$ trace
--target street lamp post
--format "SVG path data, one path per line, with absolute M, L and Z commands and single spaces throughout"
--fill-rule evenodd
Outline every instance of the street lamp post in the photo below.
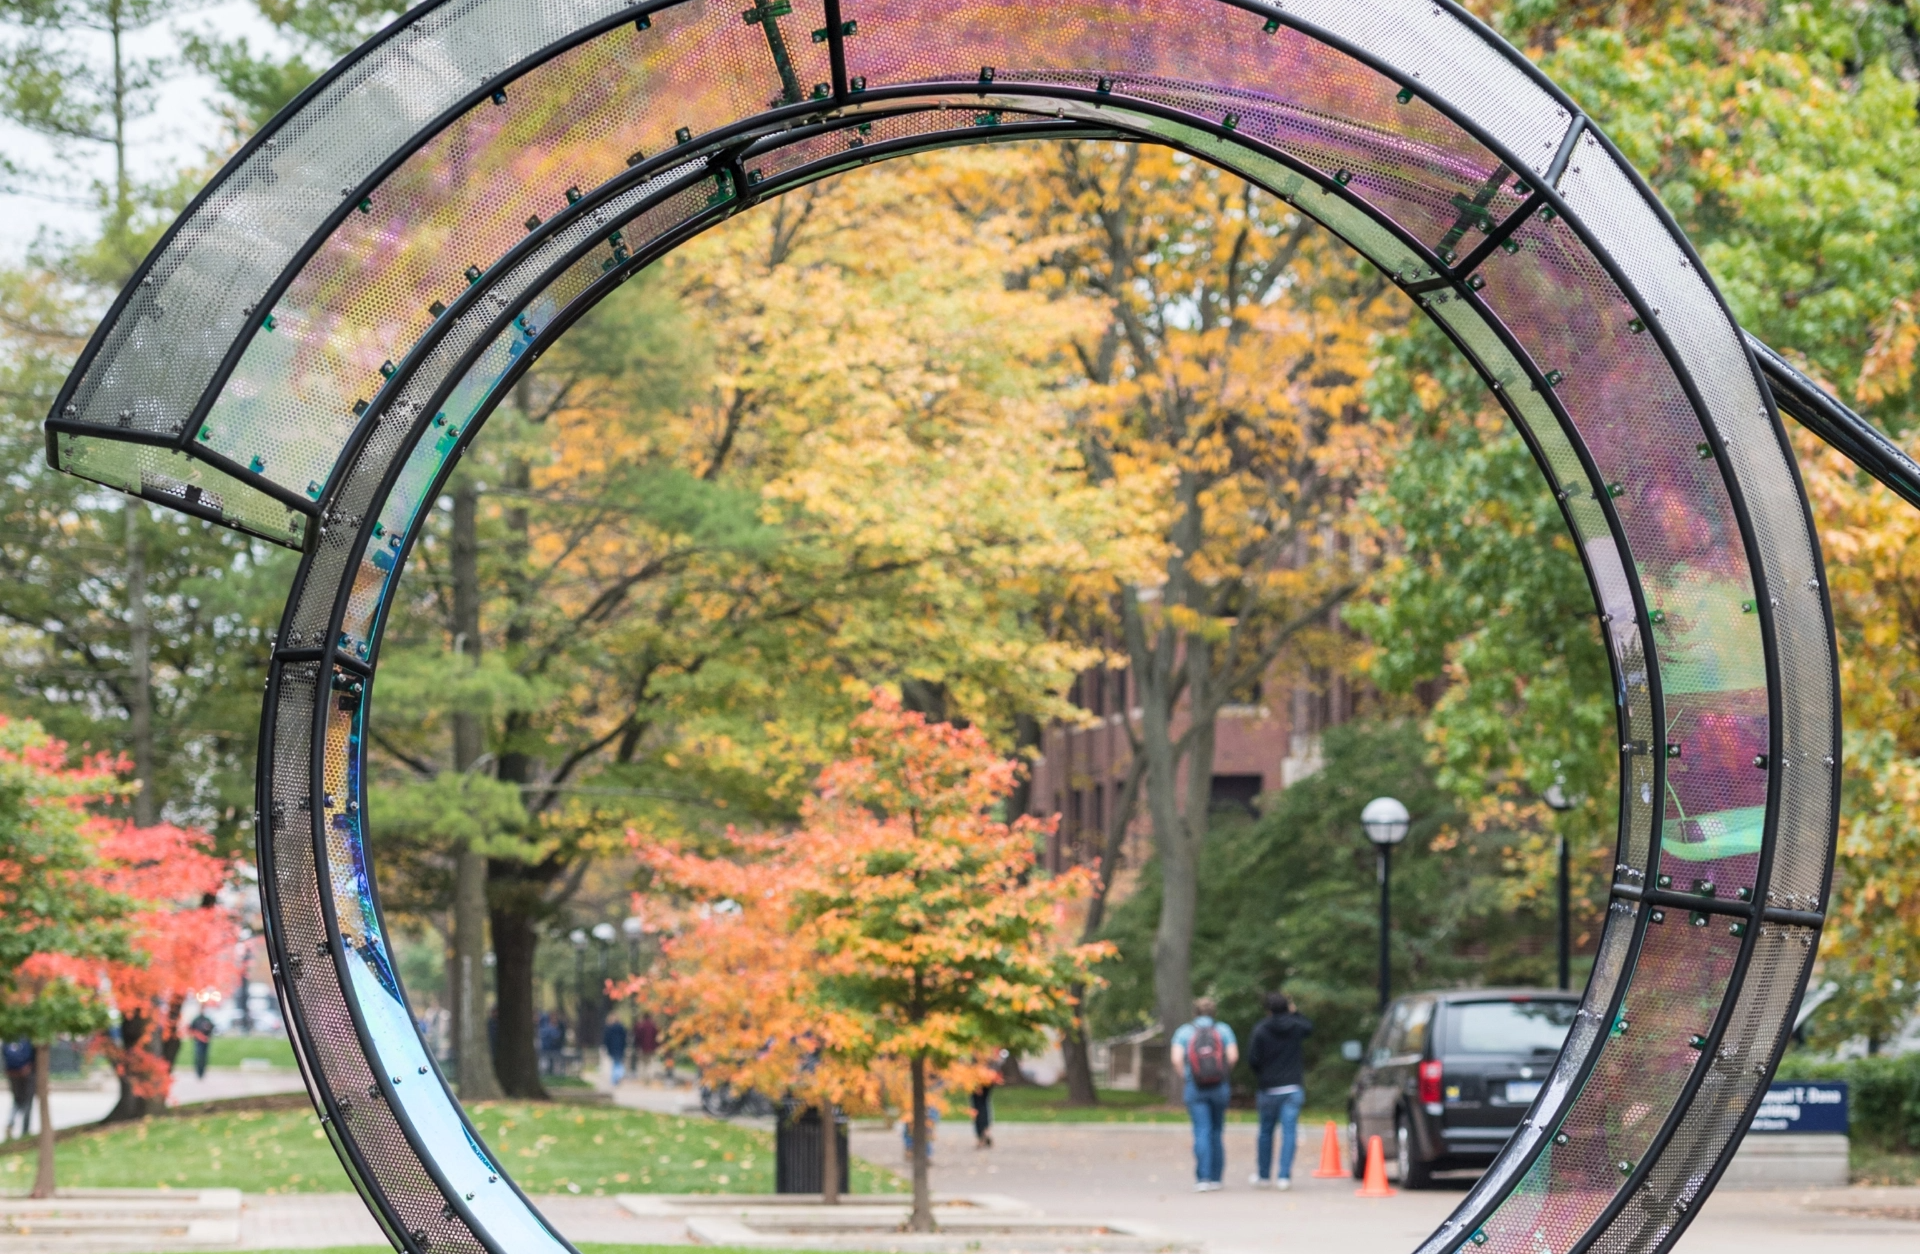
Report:
M 1570 990 L 1570 882 L 1569 851 L 1565 831 L 1556 823 L 1558 867 L 1558 987 L 1563 990 Z M 1558 779 L 1545 791 L 1544 800 L 1555 813 L 1565 813 L 1573 808 L 1573 802 L 1565 793 L 1562 779 Z
M 585 963 L 588 935 L 584 929 L 576 928 L 569 933 L 569 939 L 576 952 L 576 1004 L 575 1027 L 576 1044 L 584 1053 L 585 1045 L 581 1031 L 586 1010 L 586 984 Z
M 640 943 L 645 924 L 640 916 L 626 916 L 621 925 L 621 929 L 629 942 L 629 976 L 637 976 L 640 971 Z
M 1361 826 L 1378 852 L 1379 912 L 1379 950 L 1378 999 L 1379 1009 L 1384 1013 L 1390 997 L 1390 850 L 1406 838 L 1410 822 L 1409 812 L 1401 802 L 1391 797 L 1380 797 L 1368 803 L 1361 813 Z

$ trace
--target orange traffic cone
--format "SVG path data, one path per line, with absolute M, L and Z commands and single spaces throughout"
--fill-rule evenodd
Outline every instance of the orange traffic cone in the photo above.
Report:
M 1339 1138 L 1335 1121 L 1329 1120 L 1325 1125 L 1319 1166 L 1312 1174 L 1312 1178 L 1340 1178 L 1348 1175 L 1347 1167 L 1343 1166 Z
M 1383 1145 L 1380 1137 L 1376 1135 L 1369 1137 L 1362 1188 L 1356 1191 L 1359 1197 L 1377 1198 L 1394 1196 L 1396 1191 L 1388 1185 L 1385 1171 Z

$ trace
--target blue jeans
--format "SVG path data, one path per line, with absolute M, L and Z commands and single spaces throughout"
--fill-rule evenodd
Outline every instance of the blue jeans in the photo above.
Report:
M 1296 1150 L 1298 1119 L 1304 1105 L 1304 1089 L 1296 1088 L 1291 1091 L 1278 1094 L 1260 1093 L 1257 1098 L 1259 1123 L 1256 1147 L 1256 1171 L 1261 1180 L 1269 1179 L 1269 1168 L 1272 1162 L 1273 1138 L 1276 1122 L 1280 1125 L 1281 1133 L 1278 1179 L 1290 1179 Z
M 1230 1085 L 1225 1080 L 1213 1086 L 1199 1087 L 1188 1077 L 1184 1087 L 1184 1100 L 1192 1123 L 1196 1164 L 1196 1182 L 1221 1182 L 1224 1169 L 1224 1127 L 1230 1096 Z

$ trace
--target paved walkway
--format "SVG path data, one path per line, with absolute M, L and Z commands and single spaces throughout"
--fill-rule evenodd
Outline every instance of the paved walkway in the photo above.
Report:
M 942 1192 L 992 1192 L 1013 1195 L 1058 1216 L 1137 1219 L 1203 1240 L 1210 1254 L 1399 1253 L 1413 1249 L 1459 1201 L 1464 1185 L 1376 1200 L 1355 1198 L 1353 1181 L 1303 1178 L 1315 1160 L 1303 1153 L 1291 1192 L 1254 1191 L 1245 1181 L 1252 1155 L 1252 1128 L 1229 1128 L 1227 1188 L 1215 1194 L 1193 1195 L 1186 1129 L 1163 1125 L 999 1125 L 993 1151 L 972 1150 L 970 1130 L 956 1121 L 936 1148 L 935 1187 Z M 1756 1249 L 1815 1248 L 1823 1254 L 1913 1254 L 1920 1246 L 1920 1189 L 1848 1189 L 1800 1192 L 1721 1191 L 1712 1197 L 1680 1246 L 1684 1254 L 1749 1254 Z M 351 1195 L 247 1196 L 242 1242 L 251 1249 L 379 1242 L 378 1229 Z M 682 1242 L 685 1238 L 678 1222 L 642 1221 L 619 1212 L 611 1199 L 568 1196 L 535 1199 L 562 1232 L 576 1242 Z M 900 1138 L 888 1132 L 858 1131 L 853 1152 L 886 1166 L 901 1164 Z
M 231 1068 L 210 1068 L 204 1079 L 196 1078 L 190 1068 L 175 1073 L 171 1102 L 176 1105 L 230 1098 L 305 1091 L 299 1072 L 292 1068 L 251 1069 Z M 117 1100 L 118 1090 L 111 1076 L 106 1076 L 91 1088 L 56 1088 L 49 1096 L 56 1130 L 99 1121 L 111 1110 Z M 37 1129 L 39 1116 L 36 1109 L 34 1120 Z
M 966 1122 L 954 1119 L 937 1140 L 933 1185 L 942 1193 L 992 1192 L 1012 1195 L 1057 1216 L 1094 1219 L 1131 1218 L 1201 1239 L 1211 1254 L 1397 1253 L 1412 1249 L 1458 1204 L 1464 1185 L 1376 1200 L 1358 1199 L 1351 1180 L 1313 1180 L 1307 1175 L 1317 1161 L 1318 1129 L 1304 1130 L 1294 1189 L 1288 1193 L 1254 1190 L 1247 1183 L 1255 1132 L 1249 1124 L 1228 1125 L 1226 1189 L 1207 1195 L 1192 1194 L 1190 1138 L 1183 1124 L 1000 1124 L 992 1151 L 976 1151 Z M 1719 1192 L 1710 1199 L 1680 1247 L 1684 1254 L 1747 1254 L 1762 1248 L 1818 1248 L 1822 1254 L 1911 1254 L 1920 1249 L 1920 1188 Z M 242 1245 L 253 1250 L 384 1243 L 379 1229 L 353 1194 L 247 1195 L 242 1216 Z M 622 1212 L 611 1198 L 563 1195 L 535 1199 L 558 1228 L 574 1242 L 677 1243 L 686 1239 L 679 1221 L 644 1221 Z M 199 1081 L 189 1073 L 176 1077 L 175 1098 L 179 1103 L 301 1089 L 298 1072 L 219 1069 Z M 676 1115 L 697 1107 L 697 1090 L 628 1083 L 615 1094 L 617 1104 Z M 112 1089 L 55 1093 L 57 1127 L 99 1118 L 113 1101 Z M 853 1132 L 853 1152 L 880 1165 L 905 1169 L 898 1133 L 864 1128 Z
M 1286 1193 L 1252 1189 L 1247 1182 L 1253 1158 L 1254 1129 L 1249 1125 L 1228 1125 L 1225 1190 L 1200 1196 L 1192 1192 L 1190 1136 L 1183 1125 L 1086 1125 L 1000 1124 L 994 1129 L 995 1149 L 976 1152 L 969 1128 L 955 1120 L 936 1144 L 935 1188 L 943 1192 L 1007 1192 L 1061 1216 L 1133 1218 L 1203 1239 L 1211 1254 L 1320 1254 L 1327 1251 L 1410 1251 L 1442 1221 L 1461 1198 L 1466 1184 L 1377 1200 L 1356 1198 L 1353 1180 L 1313 1180 L 1307 1175 L 1317 1162 L 1318 1130 L 1302 1146 L 1293 1190 Z M 1815 1241 L 1822 1254 L 1911 1254 L 1920 1249 L 1920 1188 L 1794 1192 L 1720 1191 L 1712 1196 L 1678 1248 L 1686 1254 L 1751 1254 L 1754 1249 L 1801 1247 Z M 898 1135 L 856 1133 L 852 1151 L 884 1165 L 899 1166 L 903 1157 Z

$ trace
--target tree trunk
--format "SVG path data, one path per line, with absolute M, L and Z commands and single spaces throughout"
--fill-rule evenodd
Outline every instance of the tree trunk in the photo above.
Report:
M 135 1093 L 130 1075 L 124 1072 L 118 1076 L 118 1096 L 115 1105 L 103 1119 L 103 1124 L 135 1120 L 145 1117 L 152 1112 L 150 1100 Z M 124 1015 L 121 1022 L 121 1045 L 124 1053 L 131 1055 L 143 1048 L 151 1025 L 145 1012 L 135 1011 Z
M 1099 1100 L 1092 1073 L 1089 1036 L 1083 1007 L 1088 990 L 1083 982 L 1075 982 L 1069 988 L 1076 1007 L 1072 1022 L 1062 1039 L 1068 1106 L 1098 1106 Z
M 153 826 L 157 815 L 151 687 L 151 631 L 149 615 L 145 539 L 141 524 L 144 520 L 145 506 L 136 500 L 126 503 L 126 589 L 129 635 L 130 702 L 129 717 L 137 789 L 131 801 L 135 826 Z
M 1043 729 L 1038 719 L 1028 713 L 1018 713 L 1014 718 L 1015 758 L 1021 769 L 1007 800 L 1007 818 L 1009 822 L 1029 813 L 1032 807 L 1032 751 L 1040 746 Z
M 1201 719 L 1212 715 L 1188 684 L 1195 667 L 1182 654 L 1197 642 L 1167 622 L 1155 624 L 1152 634 L 1137 591 L 1129 590 L 1122 597 L 1123 624 L 1142 713 L 1139 752 L 1145 756 L 1145 781 L 1149 818 L 1162 885 L 1162 907 L 1153 945 L 1155 1008 L 1161 1027 L 1168 1032 L 1187 1019 L 1192 1004 L 1191 947 L 1197 908 L 1197 865 L 1200 841 L 1192 837 L 1190 817 L 1197 800 L 1203 837 L 1207 793 L 1195 798 L 1189 789 L 1183 816 L 1177 784 L 1183 757 L 1190 775 L 1209 781 L 1212 763 L 1211 728 L 1205 739 L 1205 762 L 1193 758 Z M 1204 537 L 1200 482 L 1184 472 L 1175 490 L 1182 512 L 1169 533 L 1176 554 L 1168 561 L 1167 580 L 1159 590 L 1164 608 L 1191 608 L 1192 580 L 1185 556 L 1198 551 Z M 1187 735 L 1177 740 L 1173 728 L 1174 715 L 1184 693 L 1191 719 Z M 1168 1096 L 1178 1099 L 1178 1077 L 1168 1071 Z
M 823 1102 L 822 1107 L 822 1154 L 823 1174 L 822 1203 L 826 1205 L 838 1205 L 840 1201 L 836 1106 L 830 1102 Z
M 34 1073 L 36 1101 L 39 1109 L 40 1125 L 37 1146 L 37 1161 L 35 1181 L 29 1196 L 34 1199 L 49 1199 L 55 1195 L 55 1138 L 51 1115 L 50 1092 L 50 1065 L 51 1043 L 36 1043 Z
M 462 1101 L 490 1101 L 504 1097 L 487 1032 L 487 975 L 485 966 L 488 862 L 485 854 L 462 845 L 456 854 L 453 965 L 453 1043 L 456 1061 L 456 1077 Z
M 910 1126 L 912 1143 L 911 1166 L 913 1200 L 909 1231 L 929 1233 L 935 1230 L 930 1197 L 929 1156 L 925 1054 L 916 1053 L 911 1061 L 911 1097 Z
M 452 1031 L 460 1096 L 467 1101 L 499 1100 L 504 1096 L 487 1036 L 486 942 L 488 865 L 485 853 L 463 844 L 454 852 L 453 960 L 449 972 Z M 478 570 L 477 506 L 479 494 L 471 478 L 464 475 L 453 494 L 450 566 L 453 584 L 455 652 L 477 666 L 481 648 L 481 591 Z M 452 717 L 454 767 L 463 774 L 473 771 L 484 750 L 484 729 L 478 714 L 460 709 Z
M 1134 742 L 1120 798 L 1107 818 L 1098 870 L 1099 879 L 1087 907 L 1081 940 L 1085 943 L 1097 940 L 1104 924 L 1104 909 L 1120 860 L 1126 834 L 1136 807 L 1146 761 L 1138 744 Z M 1075 1010 L 1073 1021 L 1061 1044 L 1066 1066 L 1067 1102 L 1068 1106 L 1096 1106 L 1100 1102 L 1092 1071 L 1090 1051 L 1090 1035 L 1086 1014 L 1088 987 L 1076 981 L 1071 987 Z
M 490 913 L 496 962 L 494 973 L 498 1036 L 494 1070 L 509 1097 L 545 1100 L 549 1097 L 540 1079 L 535 1034 L 534 958 L 539 939 L 536 922 L 548 882 L 564 868 L 548 867 L 544 876 L 523 864 L 497 860 L 489 863 Z M 520 459 L 509 460 L 504 477 L 508 503 L 503 512 L 506 534 L 503 546 L 506 591 L 511 603 L 503 635 L 510 658 L 529 636 L 530 594 L 526 573 L 530 543 L 530 516 L 524 503 L 531 484 L 530 466 Z M 532 730 L 526 712 L 509 712 L 503 723 L 497 778 L 524 786 L 534 782 L 536 761 L 519 748 Z M 522 413 L 531 416 L 529 380 L 523 377 L 515 393 Z M 534 800 L 531 791 L 522 791 L 528 803 Z
M 533 1003 L 534 957 L 538 939 L 532 918 L 518 904 L 506 899 L 490 909 L 496 966 L 497 1039 L 494 1051 L 495 1072 L 506 1097 L 546 1101 L 550 1098 L 540 1079 L 536 1043 L 534 1037 L 535 1012 Z

